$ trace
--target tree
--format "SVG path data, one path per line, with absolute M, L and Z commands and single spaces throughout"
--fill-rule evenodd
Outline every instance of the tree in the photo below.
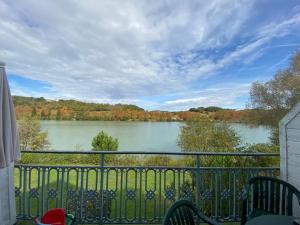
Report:
M 47 117 L 46 113 L 44 109 L 42 109 L 41 114 L 41 119 L 47 119 Z
M 234 129 L 232 129 L 229 124 L 222 122 L 198 121 L 190 121 L 182 128 L 179 137 L 178 144 L 182 149 L 183 151 L 192 152 L 272 152 L 276 151 L 273 145 L 262 145 L 240 146 L 240 138 Z M 271 161 L 268 156 L 264 159 L 257 157 L 251 157 L 219 156 L 214 155 L 210 156 L 206 156 L 202 155 L 199 159 L 201 167 L 238 167 L 253 166 L 257 167 L 262 165 L 265 166 L 274 166 L 279 161 L 274 158 Z M 181 187 L 181 193 L 183 193 L 187 190 L 195 190 L 197 187 L 197 180 L 198 172 L 194 170 L 189 172 L 191 182 L 184 183 Z M 204 173 L 201 177 L 201 185 L 208 187 L 210 186 L 215 177 L 215 173 Z M 233 171 L 227 170 L 222 171 L 222 187 L 230 187 L 230 182 Z M 191 167 L 195 167 L 197 158 L 194 156 L 185 157 L 185 163 Z M 211 212 L 211 207 L 207 204 L 202 210 L 208 214 Z M 248 176 L 240 176 L 239 182 L 247 182 Z M 231 206 L 227 203 L 224 203 L 221 210 L 227 209 Z
M 59 109 L 58 108 L 56 115 L 56 120 L 61 120 L 62 118 L 61 114 L 61 110 Z
M 278 161 L 280 161 L 279 157 L 275 156 L 272 157 L 270 156 L 266 157 L 246 157 L 240 158 L 240 162 L 239 163 L 245 167 L 257 167 L 258 165 L 261 167 L 278 167 L 280 162 Z M 275 153 L 279 152 L 279 147 L 275 145 L 265 143 L 262 143 L 258 144 L 248 145 L 241 147 L 243 152 L 248 153 Z
M 179 137 L 178 144 L 182 149 L 184 151 L 196 151 L 209 152 L 214 151 L 218 152 L 221 151 L 225 152 L 232 151 L 240 144 L 240 138 L 236 132 L 226 123 L 222 122 L 199 121 L 190 121 L 192 122 L 187 122 L 186 126 L 182 127 Z
M 183 151 L 192 152 L 233 152 L 238 151 L 238 147 L 240 143 L 240 138 L 236 132 L 226 123 L 222 122 L 200 121 L 190 121 L 182 128 L 179 137 L 178 144 L 182 149 Z M 230 167 L 238 165 L 239 161 L 236 157 L 228 156 L 200 156 L 200 167 Z M 192 182 L 182 185 L 182 192 L 187 189 L 195 189 L 196 185 L 197 173 L 191 170 L 190 175 Z M 202 184 L 209 186 L 213 177 L 208 173 L 202 176 L 201 175 Z M 193 156 L 185 157 L 185 163 L 189 166 L 193 167 L 196 166 L 196 158 Z M 230 174 L 225 172 L 222 174 L 223 184 L 227 186 L 228 184 Z M 205 212 L 210 212 L 210 208 L 208 205 L 202 209 Z M 223 207 L 228 207 L 227 205 L 223 205 Z
M 93 138 L 92 143 L 92 149 L 95 150 L 112 151 L 116 151 L 118 148 L 119 143 L 117 138 L 114 138 L 110 136 L 103 131 L 101 131 Z
M 191 112 L 216 112 L 222 110 L 223 110 L 223 108 L 215 106 L 207 106 L 209 107 L 204 108 L 206 107 L 191 108 L 188 110 Z
M 25 117 L 18 121 L 18 127 L 20 142 L 20 149 L 23 150 L 41 150 L 46 149 L 49 147 L 49 143 L 47 139 L 48 134 L 45 132 L 41 131 L 40 122 L 40 121 L 33 117 Z
M 210 106 L 208 107 L 207 107 L 203 110 L 209 112 L 214 112 L 222 110 L 222 108 L 214 106 Z
M 179 135 L 178 144 L 183 151 L 190 152 L 233 152 L 237 151 L 240 143 L 240 138 L 236 132 L 226 123 L 222 122 L 200 121 L 190 121 L 185 126 L 181 128 L 181 131 Z M 231 166 L 236 165 L 237 162 L 235 157 L 227 156 L 206 156 L 201 158 L 201 166 Z M 191 166 L 194 166 L 196 162 L 194 157 L 186 157 L 186 163 Z
M 36 108 L 37 107 L 33 106 L 32 111 L 32 117 L 35 117 L 37 115 Z
M 298 102 L 300 101 L 300 52 L 297 52 L 293 57 L 289 66 L 287 69 L 277 72 L 274 76 L 274 78 L 269 81 L 264 83 L 254 82 L 250 90 L 250 106 L 254 108 L 259 109 L 260 119 L 259 120 L 264 122 L 266 126 L 267 125 L 273 128 L 272 136 L 270 138 L 273 144 L 279 145 L 278 128 L 278 123 L 283 116 Z

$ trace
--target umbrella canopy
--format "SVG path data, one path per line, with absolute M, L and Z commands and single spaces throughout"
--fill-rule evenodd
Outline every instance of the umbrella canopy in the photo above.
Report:
M 19 143 L 18 133 L 17 130 L 15 113 L 12 100 L 10 91 L 5 71 L 5 64 L 0 61 L 0 168 L 8 167 L 10 163 L 20 158 Z
M 5 67 L 4 63 L 0 63 L 0 225 L 12 225 L 16 223 L 16 214 L 14 186 L 14 161 L 20 158 L 19 146 L 18 131 L 17 133 L 16 119 L 12 100 L 5 71 Z

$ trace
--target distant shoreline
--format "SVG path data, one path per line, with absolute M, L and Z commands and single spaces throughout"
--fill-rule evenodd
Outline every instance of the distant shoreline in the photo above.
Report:
M 38 98 L 18 96 L 13 96 L 14 105 L 17 118 L 20 119 L 23 117 L 34 117 L 40 120 L 73 121 L 121 121 L 162 122 L 174 122 L 197 121 L 223 121 L 237 123 L 258 124 L 262 122 L 257 115 L 258 110 L 252 109 L 244 109 L 240 110 L 230 109 L 226 109 L 214 106 L 191 108 L 187 111 L 178 111 L 174 112 L 157 110 L 155 111 L 148 111 L 135 105 L 125 104 L 117 104 L 113 105 L 109 104 L 89 103 L 73 100 L 49 100 L 42 98 Z

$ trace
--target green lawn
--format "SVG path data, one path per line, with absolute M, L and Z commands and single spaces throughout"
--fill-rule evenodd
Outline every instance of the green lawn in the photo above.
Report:
M 128 165 L 122 169 L 112 170 L 106 170 L 103 177 L 104 183 L 103 190 L 116 190 L 115 197 L 112 201 L 110 218 L 129 218 L 139 217 L 139 213 L 142 217 L 151 218 L 154 216 L 161 218 L 165 215 L 166 211 L 172 204 L 171 199 L 164 202 L 165 196 L 158 196 L 157 193 L 164 195 L 169 188 L 173 187 L 175 191 L 175 199 L 179 197 L 179 192 L 182 188 L 182 184 L 186 182 L 190 184 L 192 180 L 190 171 L 176 170 L 177 169 L 162 172 L 151 170 L 145 172 L 145 168 L 140 170 L 136 170 L 128 169 L 128 166 L 138 165 L 137 158 L 125 157 L 121 159 L 115 160 L 114 163 L 122 162 Z M 74 213 L 74 201 L 67 197 L 68 190 L 74 190 L 79 196 L 82 189 L 83 193 L 87 190 L 96 190 L 99 194 L 101 175 L 99 167 L 94 170 L 86 171 L 82 173 L 79 167 L 73 170 L 67 168 L 62 179 L 62 172 L 57 173 L 56 169 L 50 170 L 47 166 L 43 177 L 42 168 L 36 169 L 32 169 L 31 172 L 27 171 L 27 184 L 25 196 L 29 200 L 29 189 L 35 189 L 42 194 L 42 181 L 44 181 L 44 194 L 51 190 L 57 190 L 57 197 L 49 198 L 45 195 L 45 200 L 44 204 L 45 210 L 59 206 L 62 201 L 63 205 L 65 209 L 67 203 L 69 210 Z M 88 164 L 94 166 L 99 164 L 99 156 L 84 156 L 76 155 L 75 157 L 68 155 L 61 155 L 58 157 L 54 155 L 27 154 L 27 157 L 22 158 L 23 163 L 28 163 L 35 161 L 40 164 L 63 165 L 74 165 L 79 166 Z M 40 199 L 32 198 L 31 201 L 27 200 L 25 212 L 28 215 L 30 207 L 30 215 L 34 216 L 38 214 L 38 210 L 41 203 Z M 91 199 L 86 199 L 87 209 L 87 213 L 92 217 L 100 212 L 99 206 Z M 204 178 L 200 178 L 206 182 L 206 187 L 213 187 L 215 178 L 213 174 L 208 175 Z M 16 188 L 20 186 L 20 172 L 16 168 L 15 177 Z M 23 210 L 23 199 L 17 198 L 17 213 Z M 156 195 L 154 199 L 149 200 L 146 196 L 151 190 L 155 191 Z M 247 181 L 247 176 L 239 175 L 239 186 Z M 220 174 L 220 179 L 228 179 L 228 173 Z M 157 165 L 157 158 L 152 158 L 153 162 L 149 160 L 150 165 Z M 186 163 L 176 158 L 176 166 Z M 166 158 L 160 163 L 175 163 Z M 133 195 L 134 200 L 130 199 L 130 195 L 128 195 L 130 191 L 135 191 Z M 224 208 L 228 207 L 226 202 L 221 206 Z M 30 224 L 27 221 L 18 224 Z M 207 206 L 211 201 L 207 200 Z M 135 202 L 138 203 L 135 209 Z M 211 210 L 209 206 L 206 210 Z M 122 207 L 119 206 L 122 201 Z
M 112 200 L 110 217 L 112 218 L 125 217 L 131 219 L 139 216 L 139 212 L 143 216 L 149 218 L 156 216 L 162 217 L 165 213 L 164 209 L 158 210 L 161 204 L 158 200 L 158 196 L 151 200 L 147 199 L 146 196 L 147 191 L 152 190 L 158 190 L 160 185 L 167 188 L 179 183 L 183 184 L 183 172 L 180 177 L 178 174 L 170 173 L 164 177 L 160 177 L 155 174 L 154 171 L 146 172 L 142 171 L 136 172 L 132 170 L 125 170 L 121 173 L 113 170 L 104 174 L 104 190 L 116 190 L 116 197 Z M 73 201 L 67 197 L 68 190 L 77 190 L 76 194 L 79 194 L 81 185 L 84 187 L 82 191 L 89 190 L 97 190 L 99 194 L 100 174 L 93 171 L 89 173 L 85 173 L 81 176 L 73 170 L 65 177 L 63 185 L 60 181 L 61 177 L 61 173 L 58 174 L 56 171 L 51 171 L 50 173 L 46 173 L 45 180 L 45 193 L 52 189 L 58 190 L 57 194 L 58 198 L 49 198 L 49 202 L 45 197 L 45 209 L 56 207 L 56 199 L 60 199 L 61 194 L 63 194 L 63 203 L 72 206 Z M 35 188 L 42 194 L 42 190 L 41 183 L 43 174 L 34 169 L 28 178 L 27 182 L 30 186 L 31 189 Z M 41 202 L 36 198 L 32 198 L 26 205 L 26 210 L 27 214 L 29 206 L 31 215 L 37 215 Z M 87 213 L 94 217 L 100 210 L 91 199 L 87 199 Z M 15 177 L 15 181 L 17 188 L 19 185 L 20 172 L 16 170 Z M 17 213 L 18 213 L 22 204 L 22 199 L 17 198 Z M 185 181 L 191 182 L 191 178 L 189 174 L 185 174 Z M 172 203 L 171 200 L 166 203 L 166 209 L 170 207 Z M 133 200 L 129 194 L 128 196 L 128 191 L 133 191 Z M 29 194 L 27 190 L 26 197 L 28 200 Z M 120 201 L 123 207 L 120 210 Z M 177 192 L 179 187 L 174 187 Z M 162 200 L 165 196 L 161 196 Z M 141 203 L 141 207 L 139 207 L 139 203 Z

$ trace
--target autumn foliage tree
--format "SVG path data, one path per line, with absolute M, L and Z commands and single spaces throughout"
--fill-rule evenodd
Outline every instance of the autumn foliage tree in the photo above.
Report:
M 18 120 L 18 127 L 20 142 L 20 149 L 23 150 L 43 150 L 48 148 L 49 146 L 48 137 L 48 133 L 41 130 L 40 121 L 33 117 L 25 117 L 20 120 Z
M 260 121 L 273 128 L 273 133 L 271 139 L 272 143 L 279 145 L 279 139 L 278 124 L 280 120 L 296 103 L 300 101 L 300 51 L 294 55 L 288 68 L 282 71 L 278 71 L 270 81 L 264 83 L 254 82 L 252 85 L 250 92 L 250 103 L 252 107 L 259 110 L 260 117 Z

